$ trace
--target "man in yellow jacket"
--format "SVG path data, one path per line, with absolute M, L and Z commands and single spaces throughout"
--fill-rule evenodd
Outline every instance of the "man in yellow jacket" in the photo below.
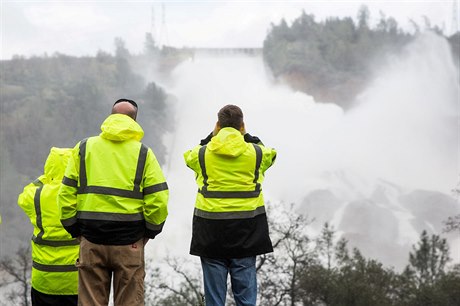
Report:
M 32 305 L 37 306 L 45 305 L 49 306 L 54 305 L 58 306 L 65 305 L 77 305 L 78 283 L 78 273 L 75 264 L 79 254 L 78 241 L 72 237 L 61 225 L 56 197 L 62 180 L 67 163 L 71 154 L 71 149 L 67 149 L 52 147 L 44 167 L 44 174 L 24 188 L 18 199 L 18 204 L 28 216 L 34 228 L 32 240 L 32 287 L 31 291 Z
M 197 146 L 193 149 L 184 153 L 185 163 L 195 172 L 198 189 L 195 205 L 190 253 L 201 257 L 204 282 L 206 306 L 224 306 L 227 288 L 227 275 L 230 274 L 233 294 L 237 306 L 248 305 L 256 305 L 257 291 L 256 268 L 255 269 L 256 255 L 272 252 L 273 250 L 268 231 L 268 227 L 261 185 L 264 179 L 264 173 L 273 163 L 276 157 L 276 150 L 265 147 L 258 138 L 246 133 L 241 109 L 234 105 L 227 105 L 218 112 L 218 121 L 213 132 Z
M 100 135 L 81 140 L 74 148 L 58 196 L 62 223 L 67 231 L 74 237 L 81 239 L 79 260 L 77 264 L 79 271 L 79 304 L 84 305 L 108 305 L 111 283 L 113 275 L 114 301 L 115 306 L 128 305 L 144 305 L 144 244 L 161 232 L 167 216 L 168 188 L 160 166 L 152 150 L 140 142 L 144 134 L 143 130 L 135 120 L 137 115 L 137 103 L 128 99 L 119 99 L 113 106 L 111 115 L 102 123 Z

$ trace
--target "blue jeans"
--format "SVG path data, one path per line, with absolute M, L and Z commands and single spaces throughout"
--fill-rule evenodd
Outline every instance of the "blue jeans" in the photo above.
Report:
M 237 306 L 255 306 L 257 297 L 257 284 L 255 262 L 256 264 L 256 256 L 237 259 L 213 259 L 201 257 L 201 263 L 203 272 L 206 306 L 224 306 L 225 304 L 227 289 L 227 275 L 230 274 L 232 291 Z

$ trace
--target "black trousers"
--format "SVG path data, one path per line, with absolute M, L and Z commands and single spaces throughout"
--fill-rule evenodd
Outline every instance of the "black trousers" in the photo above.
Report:
M 78 306 L 78 295 L 51 295 L 39 292 L 33 288 L 31 290 L 31 300 L 33 306 Z

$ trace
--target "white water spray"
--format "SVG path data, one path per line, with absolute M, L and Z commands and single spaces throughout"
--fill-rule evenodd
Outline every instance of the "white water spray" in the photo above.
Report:
M 274 166 L 267 171 L 264 187 L 265 197 L 275 205 L 299 203 L 308 192 L 320 188 L 334 188 L 334 183 L 325 173 L 342 172 L 360 179 L 350 182 L 349 197 L 370 193 L 376 179 L 383 179 L 411 189 L 421 188 L 447 192 L 455 186 L 459 171 L 458 130 L 457 124 L 459 96 L 458 73 L 454 67 L 448 46 L 444 39 L 431 35 L 422 37 L 408 47 L 405 55 L 392 60 L 358 99 L 359 105 L 347 113 L 334 104 L 316 103 L 312 97 L 292 90 L 285 86 L 271 84 L 261 58 L 243 56 L 227 58 L 196 58 L 182 64 L 172 72 L 172 85 L 166 90 L 178 98 L 176 132 L 168 138 L 170 156 L 166 173 L 171 196 L 170 203 L 170 214 L 163 233 L 158 237 L 150 253 L 157 257 L 166 253 L 174 255 L 187 255 L 190 241 L 192 215 L 196 191 L 193 172 L 185 166 L 182 154 L 196 145 L 211 132 L 217 119 L 217 111 L 226 104 L 240 105 L 244 113 L 247 132 L 260 137 L 266 145 L 277 149 L 278 156 Z

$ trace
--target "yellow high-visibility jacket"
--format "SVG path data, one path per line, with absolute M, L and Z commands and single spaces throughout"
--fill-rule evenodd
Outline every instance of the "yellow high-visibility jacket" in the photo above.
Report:
M 198 186 L 198 193 L 196 198 L 192 231 L 191 254 L 211 258 L 239 258 L 253 256 L 273 251 L 268 232 L 268 227 L 261 185 L 264 179 L 264 173 L 274 162 L 276 155 L 276 151 L 259 144 L 245 142 L 243 135 L 237 130 L 229 126 L 220 130 L 217 135 L 213 137 L 208 144 L 203 146 L 199 145 L 193 149 L 184 153 L 185 162 L 196 174 L 196 182 Z
M 82 235 L 93 243 L 111 245 L 124 245 L 133 243 L 144 237 L 153 238 L 161 232 L 168 213 L 167 206 L 169 194 L 168 187 L 158 162 L 152 150 L 141 143 L 144 132 L 138 123 L 125 114 L 112 114 L 103 123 L 101 127 L 102 133 L 98 136 L 91 137 L 81 141 L 74 148 L 58 196 L 58 203 L 60 207 L 61 221 L 65 228 L 75 237 Z
M 32 287 L 39 292 L 52 295 L 78 295 L 78 274 L 75 263 L 79 255 L 79 248 L 78 241 L 72 237 L 63 227 L 60 221 L 58 205 L 56 199 L 68 160 L 71 154 L 71 149 L 56 148 L 52 147 L 44 167 L 44 174 L 24 188 L 18 199 L 18 204 L 28 216 L 34 228 L 32 240 Z

